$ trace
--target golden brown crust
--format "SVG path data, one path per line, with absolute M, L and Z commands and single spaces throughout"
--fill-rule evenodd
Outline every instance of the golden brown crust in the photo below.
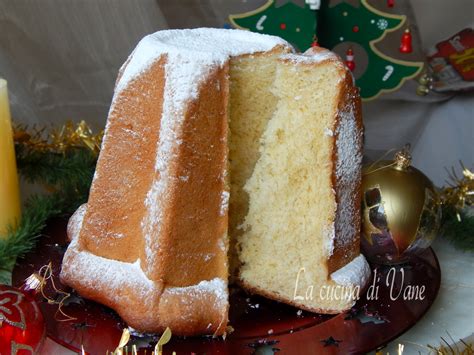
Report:
M 169 188 L 170 203 L 169 212 L 163 224 L 166 229 L 161 231 L 164 237 L 160 237 L 160 256 L 154 263 L 155 274 L 151 278 L 161 277 L 166 284 L 176 286 L 186 286 L 196 284 L 202 280 L 207 280 L 217 277 L 227 280 L 227 256 L 224 248 L 220 249 L 218 243 L 227 234 L 228 216 L 226 209 L 221 211 L 222 191 L 228 191 L 225 175 L 228 162 L 227 134 L 228 66 L 216 69 L 210 74 L 199 90 L 199 100 L 189 104 L 182 127 L 183 131 L 175 165 L 170 167 L 173 176 L 184 177 L 186 179 L 177 179 Z M 203 257 L 209 254 L 209 260 Z
M 147 76 L 133 83 L 115 98 L 109 115 L 106 135 L 97 164 L 95 176 L 89 196 L 89 202 L 80 239 L 81 247 L 95 254 L 106 258 L 131 262 L 141 258 L 144 266 L 146 261 L 140 251 L 143 247 L 143 241 L 141 237 L 141 221 L 144 201 L 153 181 L 157 145 L 148 143 L 157 139 L 153 137 L 160 129 L 160 120 L 162 109 L 164 85 L 164 67 L 167 57 L 162 57 L 151 66 Z M 149 96 L 158 98 L 150 101 Z M 141 132 L 135 135 L 131 132 Z M 139 176 L 136 171 L 142 171 Z
M 223 334 L 227 327 L 228 304 L 226 287 L 228 278 L 226 245 L 220 244 L 227 234 L 228 217 L 226 208 L 222 209 L 222 192 L 226 191 L 227 141 L 228 65 L 217 67 L 209 74 L 199 88 L 198 96 L 201 100 L 188 103 L 182 126 L 182 143 L 173 147 L 177 158 L 171 161 L 167 167 L 170 175 L 178 177 L 167 185 L 168 198 L 160 201 L 164 214 L 162 228 L 153 236 L 158 257 L 151 260 L 146 255 L 142 223 L 146 210 L 145 201 L 154 181 L 160 179 L 159 173 L 154 171 L 162 112 L 166 56 L 162 56 L 141 76 L 135 80 L 115 98 L 108 121 L 108 128 L 81 228 L 69 226 L 70 233 L 79 233 L 76 243 L 72 243 L 65 256 L 61 276 L 62 281 L 75 289 L 84 297 L 93 299 L 114 309 L 131 327 L 144 332 L 159 332 L 169 326 L 176 335 Z M 120 286 L 106 281 L 110 275 L 97 275 L 87 258 L 92 258 L 100 264 L 105 273 L 120 261 L 128 271 L 138 259 L 144 274 L 136 278 L 124 279 Z M 224 284 L 225 294 L 218 295 L 218 290 L 192 287 L 206 281 L 221 280 Z
M 332 181 L 333 187 L 336 192 L 336 201 L 337 205 L 335 225 L 336 234 L 335 235 L 333 253 L 328 261 L 328 268 L 329 274 L 339 269 L 350 262 L 360 254 L 360 208 L 361 198 L 360 194 L 361 178 L 361 168 L 358 172 L 359 176 L 355 177 L 354 182 L 352 186 L 342 186 L 342 182 L 337 178 L 336 163 L 338 158 L 337 153 L 338 149 L 337 144 L 339 136 L 339 128 L 341 121 L 341 113 L 346 112 L 348 108 L 352 109 L 358 133 L 357 138 L 357 150 L 352 154 L 357 155 L 362 155 L 362 137 L 363 127 L 361 111 L 361 102 L 359 94 L 359 89 L 355 87 L 352 75 L 349 69 L 345 68 L 340 70 L 343 80 L 341 84 L 340 96 L 338 100 L 339 104 L 337 110 L 336 122 L 333 131 L 335 133 L 333 143 L 333 158 Z M 340 218 L 341 214 L 341 209 L 344 203 L 352 203 L 352 209 L 357 212 L 352 214 L 352 223 L 355 233 L 350 238 L 350 243 L 342 239 L 341 229 L 343 228 Z M 351 192 L 349 201 L 341 201 L 341 195 L 340 191 L 344 188 L 350 188 Z

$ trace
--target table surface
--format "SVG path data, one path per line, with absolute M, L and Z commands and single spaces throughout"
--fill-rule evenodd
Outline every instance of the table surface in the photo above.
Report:
M 452 344 L 460 339 L 469 337 L 474 331 L 474 308 L 470 304 L 474 295 L 474 276 L 473 272 L 474 262 L 474 254 L 460 251 L 444 240 L 438 239 L 433 246 L 440 262 L 442 273 L 441 287 L 437 299 L 431 308 L 421 321 L 407 332 L 387 346 L 383 351 L 385 353 L 396 354 L 401 343 L 404 347 L 404 354 L 416 353 L 427 354 L 431 351 L 426 345 L 438 346 L 441 344 L 441 336 Z M 42 354 L 75 354 L 48 339 L 43 348 Z

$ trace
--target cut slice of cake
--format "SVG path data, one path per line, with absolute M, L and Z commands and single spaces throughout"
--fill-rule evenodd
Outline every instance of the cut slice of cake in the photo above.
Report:
M 276 64 L 282 53 L 274 51 L 260 56 L 250 55 L 231 58 L 230 65 L 229 127 L 229 154 L 230 188 L 229 221 L 230 246 L 229 251 L 230 273 L 233 277 L 238 272 L 239 262 L 236 247 L 237 238 L 244 232 L 241 227 L 248 212 L 248 194 L 244 189 L 244 185 L 250 177 L 260 154 L 259 150 L 261 137 L 267 125 L 275 110 L 278 99 L 270 90 L 274 84 Z
M 310 311 L 324 313 L 338 313 L 351 307 L 368 278 L 370 270 L 366 261 L 359 251 L 361 162 L 362 158 L 362 126 L 358 91 L 354 86 L 352 75 L 337 56 L 325 49 L 309 49 L 304 55 L 288 54 L 278 58 L 272 92 L 276 99 L 276 108 L 263 133 L 258 160 L 252 173 L 244 188 L 249 197 L 248 210 L 243 227 L 244 232 L 238 239 L 241 265 L 239 277 L 241 285 L 251 291 Z

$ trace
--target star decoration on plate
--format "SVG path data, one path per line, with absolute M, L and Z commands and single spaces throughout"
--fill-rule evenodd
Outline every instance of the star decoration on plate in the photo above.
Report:
M 360 319 L 363 324 L 364 323 L 368 322 L 372 322 L 376 324 L 385 323 L 389 323 L 390 321 L 386 316 L 382 315 L 377 311 L 366 310 L 365 313 L 365 317 Z
M 59 302 L 63 301 L 63 306 L 68 306 L 72 304 L 83 305 L 85 304 L 84 299 L 76 293 L 74 291 L 70 296 L 65 298 L 63 294 L 57 293 L 55 296 L 56 301 Z
M 366 304 L 358 308 L 354 307 L 348 311 L 344 319 L 345 321 L 353 320 L 357 320 L 364 324 L 365 323 L 372 322 L 376 324 L 387 323 L 391 321 L 385 316 L 380 314 L 378 310 L 373 310 Z
M 71 326 L 73 329 L 86 330 L 88 328 L 92 328 L 96 325 L 87 323 L 87 320 L 83 322 L 78 322 L 71 324 Z
M 321 344 L 322 342 L 324 345 L 324 347 L 333 346 L 334 346 L 338 347 L 340 342 L 342 342 L 342 340 L 338 340 L 330 336 L 329 338 L 321 340 Z

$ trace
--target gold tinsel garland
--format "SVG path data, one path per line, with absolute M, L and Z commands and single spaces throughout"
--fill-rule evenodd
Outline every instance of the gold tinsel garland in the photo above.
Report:
M 462 177 L 458 177 L 453 168 L 448 173 L 451 180 L 446 187 L 443 188 L 440 193 L 440 197 L 441 203 L 445 206 L 451 207 L 455 210 L 458 221 L 461 222 L 460 212 L 467 206 L 474 206 L 474 173 L 460 162 L 462 169 Z
M 408 341 L 404 342 L 404 344 L 398 343 L 396 355 L 402 355 L 409 354 L 405 350 L 405 346 L 410 346 L 410 354 L 415 353 L 413 348 L 420 349 L 416 352 L 419 354 L 434 355 L 474 355 L 474 333 L 467 337 L 466 338 L 455 341 L 447 331 L 448 340 L 443 337 L 440 337 L 440 346 L 425 345 Z M 382 349 L 375 352 L 375 355 L 391 355 Z M 423 352 L 419 351 L 423 349 Z
M 130 332 L 127 328 L 123 329 L 121 338 L 118 346 L 113 353 L 110 353 L 110 355 L 124 355 L 124 353 L 128 354 L 129 353 L 127 344 L 129 343 L 131 336 Z M 172 333 L 169 327 L 167 327 L 159 339 L 155 346 L 154 351 L 152 351 L 151 355 L 162 355 L 163 351 L 163 346 L 168 343 L 171 339 Z M 137 355 L 138 353 L 136 345 L 131 345 L 131 355 Z M 84 355 L 85 353 L 84 348 L 82 351 Z M 173 355 L 177 354 L 173 350 Z
M 63 153 L 75 148 L 88 148 L 98 156 L 103 136 L 103 131 L 97 134 L 93 134 L 92 130 L 84 120 L 75 125 L 72 121 L 66 122 L 60 129 L 53 128 L 50 133 L 46 133 L 44 128 L 40 129 L 33 127 L 32 132 L 28 132 L 26 126 L 22 125 L 14 127 L 14 140 L 16 144 L 20 144 L 31 150 L 43 152 L 59 153 Z

